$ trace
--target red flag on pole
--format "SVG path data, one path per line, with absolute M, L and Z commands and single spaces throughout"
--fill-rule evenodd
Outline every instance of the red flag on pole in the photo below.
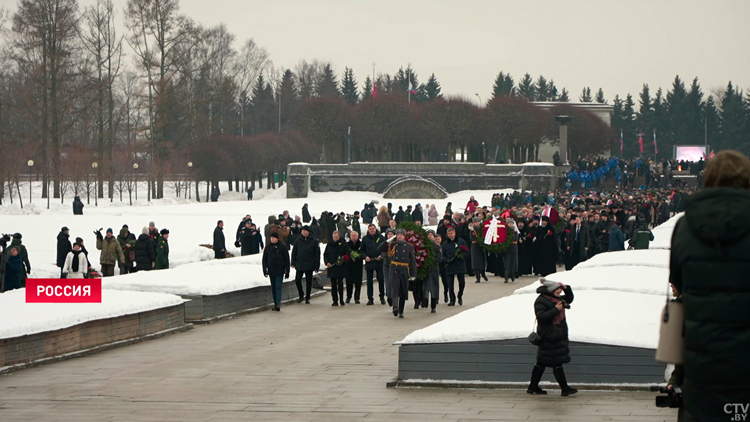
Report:
M 639 139 L 640 153 L 643 154 L 644 152 L 643 141 L 642 134 L 639 135 Z
M 714 158 L 715 154 L 713 150 L 712 150 L 708 157 L 709 159 Z
M 373 98 L 376 98 L 377 96 L 377 88 L 375 83 L 373 83 L 372 94 Z

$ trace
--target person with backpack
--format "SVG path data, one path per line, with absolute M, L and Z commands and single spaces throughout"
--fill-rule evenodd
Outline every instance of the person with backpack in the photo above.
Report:
M 628 244 L 633 247 L 632 248 L 637 250 L 642 249 L 649 249 L 650 242 L 654 240 L 654 236 L 652 232 L 648 227 L 648 221 L 644 218 L 639 217 L 638 222 L 638 226 Z

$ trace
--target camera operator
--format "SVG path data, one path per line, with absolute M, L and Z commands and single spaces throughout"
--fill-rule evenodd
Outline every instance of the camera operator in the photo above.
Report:
M 552 367 L 554 375 L 562 390 L 562 396 L 569 396 L 575 394 L 579 391 L 568 385 L 562 365 L 570 362 L 568 327 L 566 320 L 566 309 L 569 309 L 574 297 L 571 287 L 564 284 L 540 278 L 542 285 L 536 290 L 539 295 L 534 304 L 534 310 L 538 324 L 536 328 L 537 333 L 540 338 L 537 353 L 537 363 L 533 368 L 530 385 L 527 390 L 527 394 L 548 394 L 538 386 L 546 367 Z
M 693 195 L 687 200 L 684 217 L 678 220 L 672 236 L 670 266 L 670 281 L 684 298 L 684 407 L 679 421 L 701 421 L 740 420 L 725 412 L 726 404 L 747 404 L 750 397 L 750 362 L 747 358 L 747 352 L 750 348 L 750 318 L 746 304 L 750 291 L 747 275 L 750 271 L 750 222 L 744 214 L 750 205 L 750 160 L 741 153 L 729 150 L 720 152 L 708 162 L 704 177 L 704 190 Z

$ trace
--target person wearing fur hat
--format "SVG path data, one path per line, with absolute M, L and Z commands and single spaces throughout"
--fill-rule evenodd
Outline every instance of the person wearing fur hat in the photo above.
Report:
M 114 276 L 114 267 L 117 262 L 125 263 L 125 257 L 118 241 L 113 235 L 113 230 L 108 227 L 105 237 L 97 237 L 96 248 L 101 251 L 100 258 L 100 263 L 103 277 L 107 277 Z
M 163 229 L 158 233 L 160 234 L 159 241 L 156 247 L 156 255 L 155 268 L 156 270 L 167 269 L 169 268 L 169 244 L 168 246 L 169 230 L 167 229 Z
M 534 310 L 537 321 L 536 331 L 541 340 L 537 347 L 537 362 L 532 371 L 531 381 L 527 390 L 528 394 L 548 394 L 538 386 L 546 367 L 553 367 L 553 373 L 562 390 L 562 396 L 568 396 L 578 393 L 576 389 L 569 386 L 562 365 L 570 362 L 568 327 L 566 319 L 566 310 L 574 299 L 572 288 L 562 283 L 546 280 L 543 276 L 540 280 L 542 285 L 537 289 L 538 296 L 534 304 Z
M 152 222 L 149 222 L 148 230 L 148 234 L 154 245 L 155 246 L 158 244 L 159 240 L 159 230 L 155 227 L 155 222 L 151 221 Z
M 409 281 L 416 278 L 417 272 L 416 259 L 413 246 L 405 241 L 406 231 L 403 229 L 396 229 L 396 236 L 390 239 L 387 248 L 387 254 L 391 260 L 390 265 L 390 281 L 392 289 L 393 315 L 399 318 L 404 318 L 404 313 L 405 302 L 408 297 L 408 291 Z
M 125 258 L 125 262 L 119 262 L 120 274 L 128 274 L 133 268 L 135 260 L 135 248 L 136 238 L 134 234 L 130 232 L 127 224 L 122 226 L 117 239 L 123 252 Z
M 368 300 L 367 305 L 374 305 L 374 281 L 377 280 L 378 284 L 378 291 L 381 304 L 385 302 L 384 295 L 388 292 L 387 283 L 384 287 L 385 280 L 388 276 L 388 267 L 384 266 L 385 258 L 382 254 L 381 245 L 385 244 L 386 239 L 382 234 L 378 233 L 375 224 L 369 224 L 367 233 L 362 240 L 362 248 L 365 262 L 366 282 L 367 294 Z
M 73 250 L 68 253 L 63 270 L 66 275 L 66 278 L 80 279 L 85 278 L 86 271 L 88 267 L 88 262 L 81 248 L 81 244 L 77 243 L 73 243 Z
M 508 279 L 510 278 L 511 282 L 514 282 L 516 276 L 519 272 L 518 247 L 519 237 L 519 233 L 516 229 L 515 222 L 511 217 L 506 220 L 507 228 L 507 236 L 511 237 L 511 243 L 509 247 L 502 255 L 504 270 L 505 283 L 508 283 Z

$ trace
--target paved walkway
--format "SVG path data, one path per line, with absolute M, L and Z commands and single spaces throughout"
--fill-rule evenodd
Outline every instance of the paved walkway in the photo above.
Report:
M 654 408 L 652 393 L 629 393 L 583 392 L 572 398 L 561 398 L 558 391 L 547 397 L 529 396 L 523 391 L 487 390 L 386 389 L 386 382 L 397 375 L 397 347 L 391 344 L 412 331 L 492 299 L 510 294 L 514 289 L 534 281 L 529 277 L 508 286 L 492 277 L 490 283 L 468 283 L 464 306 L 452 308 L 440 304 L 437 315 L 407 307 L 405 320 L 394 319 L 387 306 L 348 305 L 342 308 L 330 308 L 330 295 L 314 299 L 312 304 L 287 306 L 280 313 L 265 312 L 207 326 L 197 326 L 195 330 L 90 356 L 21 371 L 0 378 L 0 422 L 30 421 L 153 421 L 157 422 L 208 421 L 444 421 L 560 420 L 569 421 L 676 421 L 675 411 Z

